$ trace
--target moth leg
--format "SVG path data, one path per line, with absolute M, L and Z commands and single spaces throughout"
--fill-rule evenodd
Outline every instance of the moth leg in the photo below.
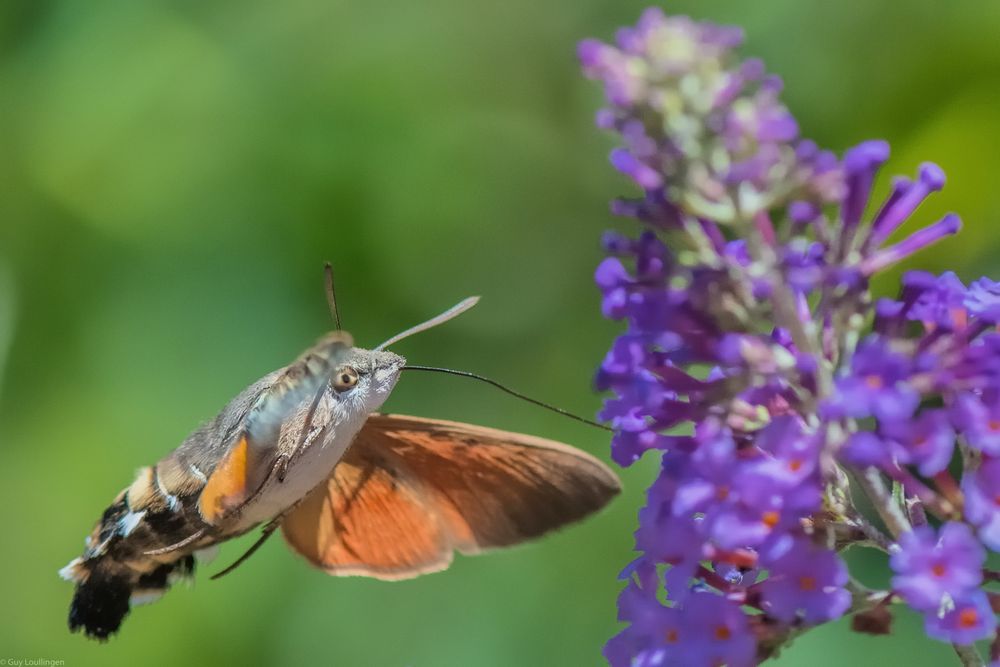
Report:
M 283 482 L 286 477 L 289 466 L 296 453 L 301 447 L 301 443 L 304 441 L 310 425 L 308 419 L 303 430 L 303 435 L 300 441 L 295 448 L 290 451 L 279 454 L 275 459 L 268 473 L 255 491 L 238 505 L 226 510 L 226 517 L 237 516 L 244 508 L 256 500 L 263 492 L 271 478 L 276 478 L 279 482 Z M 185 540 L 184 544 L 189 543 Z M 318 400 L 313 402 L 318 403 Z
M 260 536 L 243 555 L 230 565 L 221 571 L 211 576 L 210 579 L 214 580 L 218 579 L 234 570 L 252 556 L 267 540 L 278 528 L 283 515 L 280 515 L 273 519 L 264 527 Z
M 177 542 L 168 546 L 155 549 L 143 552 L 143 555 L 150 556 L 154 556 L 172 552 L 187 546 L 201 538 L 206 534 L 205 528 L 201 528 L 192 534 Z
M 275 465 L 278 483 L 284 482 L 291 460 L 294 456 L 303 446 L 311 429 L 315 413 L 322 398 L 326 391 L 326 386 L 322 385 L 316 393 L 304 418 L 298 441 L 295 446 L 291 451 L 280 454 L 277 459 Z
M 282 453 L 277 459 L 275 463 L 275 475 L 278 481 L 284 483 L 287 473 L 294 449 L 292 453 Z

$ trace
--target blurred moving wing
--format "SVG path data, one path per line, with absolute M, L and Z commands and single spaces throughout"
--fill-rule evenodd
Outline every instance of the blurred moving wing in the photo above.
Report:
M 455 422 L 394 415 L 372 415 L 328 481 L 315 489 L 283 522 L 283 532 L 290 546 L 313 564 L 333 575 L 361 575 L 390 580 L 407 578 L 447 568 L 454 549 L 470 555 L 486 549 L 517 544 L 584 517 L 603 507 L 620 489 L 618 478 L 603 463 L 586 453 L 555 441 Z

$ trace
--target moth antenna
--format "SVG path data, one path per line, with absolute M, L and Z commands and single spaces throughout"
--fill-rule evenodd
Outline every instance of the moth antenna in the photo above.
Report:
M 336 328 L 338 331 L 342 329 L 341 320 L 337 304 L 335 292 L 333 271 L 331 262 L 326 262 L 324 266 L 324 281 L 326 296 L 330 313 L 335 322 Z
M 377 350 L 381 350 L 410 336 L 429 329 L 444 323 L 454 318 L 470 309 L 478 303 L 480 297 L 476 296 L 472 296 L 467 298 L 440 314 L 428 320 L 403 331 L 393 336 L 373 349 Z
M 211 580 L 216 580 L 233 571 L 252 556 L 267 540 L 276 530 L 280 524 L 279 517 L 270 522 L 264 527 L 260 536 L 249 548 L 249 549 L 234 562 L 226 568 L 210 577 Z
M 470 372 L 437 367 L 414 365 L 406 365 L 400 370 L 412 370 L 436 372 L 448 374 L 475 379 L 486 383 L 508 394 L 527 402 L 588 425 L 611 432 L 615 430 L 607 426 L 580 416 L 558 407 L 530 397 L 512 389 L 490 378 Z

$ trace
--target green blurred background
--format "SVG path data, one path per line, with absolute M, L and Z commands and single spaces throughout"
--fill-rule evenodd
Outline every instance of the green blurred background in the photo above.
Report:
M 205 577 L 238 555 L 248 540 L 225 547 L 221 561 L 203 569 L 193 591 L 182 587 L 128 618 L 123 634 L 104 646 L 68 634 L 64 620 L 72 588 L 55 571 L 79 552 L 92 523 L 137 467 L 154 462 L 253 379 L 289 361 L 330 326 L 321 288 L 321 262 L 334 261 L 344 322 L 359 342 L 372 344 L 472 293 L 484 296 L 479 308 L 458 320 L 397 347 L 414 362 L 475 370 L 586 415 L 598 408 L 590 374 L 618 327 L 600 320 L 591 274 L 600 257 L 599 234 L 611 224 L 606 200 L 629 189 L 605 162 L 612 140 L 590 126 L 600 93 L 577 73 L 575 42 L 634 21 L 647 2 L 632 0 L 439 0 L 89 3 L 30 0 L 0 4 L 0 520 L 0 659 L 62 658 L 68 666 L 113 664 L 600 665 L 600 645 L 615 631 L 616 572 L 629 561 L 634 516 L 656 465 L 650 460 L 622 473 L 628 491 L 594 520 L 530 546 L 476 559 L 459 558 L 449 572 L 398 584 L 327 577 L 307 567 L 275 540 L 236 574 L 214 583 Z M 884 137 L 894 144 L 893 170 L 911 173 L 924 158 L 942 163 L 952 181 L 916 218 L 926 222 L 950 209 L 964 215 L 966 231 L 916 260 L 930 270 L 956 269 L 965 279 L 991 271 L 1000 251 L 1000 117 L 1000 3 L 867 0 L 840 3 L 697 1 L 666 3 L 667 11 L 746 26 L 749 54 L 761 56 L 787 83 L 787 100 L 808 135 L 838 151 L 861 138 Z M 564 439 L 607 459 L 605 435 L 456 377 L 406 376 L 387 406 L 394 411 L 476 422 Z M 784 654 L 781 665 L 947 664 L 951 649 L 920 638 L 918 621 L 903 614 L 894 639 L 851 636 L 843 622 L 811 633 Z M 879 559 L 852 559 L 868 583 L 883 581 Z

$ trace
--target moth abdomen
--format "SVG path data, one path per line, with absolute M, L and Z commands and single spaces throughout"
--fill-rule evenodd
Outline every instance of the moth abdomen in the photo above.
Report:
M 131 584 L 129 577 L 121 573 L 109 572 L 97 567 L 97 563 L 83 563 L 69 564 L 75 570 L 74 575 L 80 577 L 70 607 L 68 621 L 69 629 L 74 632 L 82 629 L 88 637 L 104 640 L 118 630 L 124 618 L 130 610 Z
M 87 636 L 103 640 L 117 631 L 132 606 L 155 601 L 178 579 L 192 577 L 194 570 L 193 550 L 199 547 L 193 543 L 186 549 L 151 555 L 149 551 L 179 542 L 202 527 L 192 503 L 192 495 L 179 493 L 183 488 L 161 478 L 158 469 L 162 467 L 169 471 L 172 465 L 161 464 L 141 469 L 131 485 L 120 493 L 105 511 L 87 540 L 87 547 L 82 556 L 72 561 L 59 572 L 63 578 L 77 583 L 68 618 L 70 631 L 83 630 Z
M 155 601 L 176 581 L 193 577 L 195 565 L 194 557 L 189 554 L 172 563 L 160 564 L 148 572 L 141 573 L 107 555 L 87 560 L 77 559 L 63 570 L 70 570 L 77 585 L 70 607 L 68 619 L 69 629 L 74 632 L 82 629 L 88 637 L 104 640 L 117 631 L 133 606 Z

